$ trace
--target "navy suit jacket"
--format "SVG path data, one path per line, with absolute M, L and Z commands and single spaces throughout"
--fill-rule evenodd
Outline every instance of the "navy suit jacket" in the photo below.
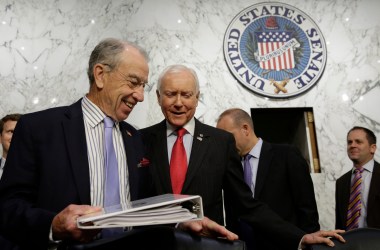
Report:
M 375 161 L 370 186 L 368 197 L 367 210 L 367 223 L 368 227 L 376 228 L 380 228 L 380 164 Z M 336 228 L 345 230 L 346 228 L 347 212 L 348 208 L 351 185 L 351 177 L 352 173 L 351 170 L 341 176 L 336 182 Z
M 54 216 L 70 204 L 91 204 L 90 197 L 90 189 L 89 168 L 84 123 L 81 105 L 81 99 L 71 106 L 54 108 L 34 113 L 23 115 L 17 124 L 12 140 L 6 163 L 4 174 L 0 184 L 0 229 L 2 235 L 19 245 L 26 244 L 26 248 L 34 245 L 37 249 L 47 249 L 49 238 L 50 227 Z M 132 200 L 146 197 L 149 190 L 149 170 L 138 166 L 143 156 L 143 148 L 140 134 L 129 124 L 121 122 L 120 127 L 125 145 L 129 175 L 130 191 Z
M 230 204 L 236 213 L 242 218 L 246 220 L 255 228 L 273 236 L 273 240 L 281 244 L 291 246 L 296 249 L 304 233 L 303 231 L 290 224 L 285 222 L 264 204 L 253 199 L 251 191 L 244 181 L 240 158 L 237 152 L 235 142 L 233 135 L 227 132 L 201 123 L 195 119 L 195 128 L 191 154 L 182 193 L 198 195 L 202 196 L 205 216 L 223 225 L 224 224 L 223 213 L 223 198 L 222 189 L 224 192 L 224 202 Z M 141 130 L 143 137 L 145 149 L 149 160 L 155 187 L 159 194 L 172 193 L 170 177 L 170 169 L 167 148 L 166 123 L 165 120 L 160 123 Z

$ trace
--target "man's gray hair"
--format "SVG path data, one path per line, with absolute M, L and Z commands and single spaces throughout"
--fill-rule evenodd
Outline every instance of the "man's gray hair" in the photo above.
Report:
M 148 54 L 143 48 L 132 42 L 122 40 L 114 38 L 107 38 L 103 40 L 95 47 L 90 56 L 88 68 L 87 72 L 90 84 L 91 86 L 95 82 L 95 78 L 93 73 L 93 69 L 96 64 L 100 64 L 107 65 L 111 70 L 111 71 L 117 67 L 121 60 L 121 55 L 127 46 L 130 46 L 138 50 L 144 57 L 149 62 Z
M 171 73 L 175 73 L 185 71 L 191 73 L 195 81 L 196 87 L 196 92 L 198 93 L 200 88 L 199 85 L 199 81 L 196 73 L 195 70 L 192 69 L 183 65 L 175 64 L 177 65 L 173 65 L 169 66 L 163 70 L 158 79 L 157 88 L 158 93 L 159 91 L 161 86 L 162 80 L 165 76 L 166 74 Z

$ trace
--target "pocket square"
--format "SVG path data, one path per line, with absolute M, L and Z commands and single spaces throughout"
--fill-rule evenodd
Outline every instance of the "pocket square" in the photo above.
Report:
M 138 167 L 148 167 L 150 162 L 149 161 L 148 159 L 144 158 L 142 158 L 142 159 L 138 165 Z

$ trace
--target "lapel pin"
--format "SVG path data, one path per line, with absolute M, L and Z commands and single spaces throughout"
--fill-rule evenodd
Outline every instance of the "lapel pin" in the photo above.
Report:
M 126 133 L 127 131 L 128 136 L 132 136 L 132 135 L 127 129 Z

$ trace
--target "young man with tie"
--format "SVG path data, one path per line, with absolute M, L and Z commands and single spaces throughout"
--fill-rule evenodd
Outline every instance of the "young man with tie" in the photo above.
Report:
M 352 169 L 339 178 L 336 182 L 336 228 L 347 230 L 366 227 L 376 228 L 380 228 L 380 164 L 373 159 L 377 148 L 376 143 L 376 137 L 374 133 L 367 128 L 356 126 L 349 130 L 347 137 L 347 153 L 353 164 Z

